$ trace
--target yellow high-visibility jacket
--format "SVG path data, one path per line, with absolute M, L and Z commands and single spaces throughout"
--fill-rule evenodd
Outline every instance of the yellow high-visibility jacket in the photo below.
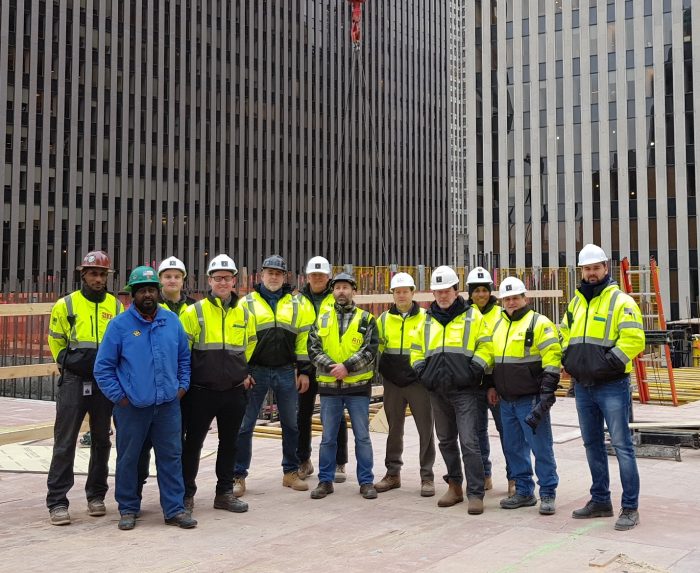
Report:
M 570 302 L 560 326 L 563 353 L 562 364 L 571 375 L 582 385 L 594 385 L 617 380 L 631 372 L 633 359 L 645 349 L 645 337 L 640 309 L 632 298 L 620 290 L 617 284 L 611 283 L 589 302 L 578 290 Z
M 422 324 L 414 331 L 411 354 L 411 364 L 428 390 L 460 390 L 477 389 L 482 386 L 482 380 L 490 352 L 491 340 L 480 312 L 464 303 L 464 310 L 444 326 L 432 316 L 432 307 L 428 310 Z
M 180 319 L 188 337 L 191 350 L 191 385 L 219 391 L 228 390 L 239 385 L 245 380 L 249 373 L 248 362 L 256 347 L 256 325 L 254 317 L 239 302 L 235 294 L 227 310 L 223 307 L 221 299 L 210 295 L 186 308 Z
M 411 309 L 404 318 L 392 304 L 391 309 L 382 313 L 377 321 L 379 342 L 378 370 L 384 379 L 402 388 L 419 381 L 415 370 L 411 367 L 410 360 L 412 332 L 421 326 L 425 318 L 425 310 L 414 302 Z
M 559 382 L 561 361 L 561 347 L 556 326 L 547 318 L 526 306 L 518 311 L 514 312 L 512 317 L 503 311 L 491 334 L 493 353 L 489 361 L 489 366 L 493 367 L 493 383 L 500 396 L 507 400 L 513 400 L 519 397 L 534 394 L 555 392 Z
M 48 342 L 54 359 L 60 367 L 80 376 L 92 378 L 98 347 L 102 340 L 109 321 L 115 316 L 123 311 L 123 304 L 111 294 L 106 293 L 103 301 L 98 303 L 89 300 L 78 290 L 58 300 L 52 309 L 50 320 Z

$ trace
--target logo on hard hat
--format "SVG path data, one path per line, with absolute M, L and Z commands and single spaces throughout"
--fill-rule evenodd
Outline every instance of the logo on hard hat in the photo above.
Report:
M 436 277 L 436 281 L 434 282 L 438 283 L 442 283 L 442 278 L 443 277 L 440 276 Z
M 512 285 L 506 285 L 506 289 L 504 290 L 508 291 L 511 291 L 512 289 Z
M 175 266 L 177 265 L 176 261 L 172 260 L 170 262 L 170 266 Z
M 143 273 L 144 277 L 153 277 L 154 273 L 153 271 L 149 270 L 145 270 Z
M 484 274 L 481 272 L 478 273 L 478 278 L 484 278 Z
M 221 266 L 223 267 L 227 267 L 228 265 L 228 261 L 221 261 Z
M 85 259 L 87 263 L 92 263 L 96 261 L 96 259 L 95 255 L 90 255 Z
M 315 267 L 315 269 L 319 269 L 321 268 L 321 264 L 319 263 L 315 263 L 314 269 Z

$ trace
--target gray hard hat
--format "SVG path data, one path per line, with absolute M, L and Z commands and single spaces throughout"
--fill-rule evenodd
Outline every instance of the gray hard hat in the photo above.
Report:
M 287 273 L 287 265 L 285 259 L 279 255 L 274 254 L 264 259 L 262 266 L 263 269 L 274 269 L 282 271 Z
M 342 272 L 334 276 L 330 283 L 331 288 L 335 286 L 336 283 L 341 282 L 346 282 L 350 284 L 355 291 L 357 288 L 357 284 L 353 276 L 344 272 Z

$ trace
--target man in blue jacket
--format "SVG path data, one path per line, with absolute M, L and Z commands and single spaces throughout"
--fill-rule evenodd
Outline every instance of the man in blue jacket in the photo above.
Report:
M 159 307 L 159 281 L 154 268 L 142 266 L 133 270 L 125 289 L 132 293 L 133 303 L 117 323 L 110 323 L 98 352 L 95 367 L 95 377 L 102 392 L 115 405 L 113 414 L 116 428 L 117 461 L 115 483 L 115 496 L 121 516 L 118 526 L 121 530 L 132 530 L 140 510 L 140 497 L 138 493 L 138 462 L 145 439 L 150 439 L 154 447 L 161 504 L 166 524 L 188 529 L 198 524 L 184 508 L 184 483 L 182 475 L 181 458 L 182 453 L 180 400 L 190 386 L 190 354 L 187 337 L 177 315 Z

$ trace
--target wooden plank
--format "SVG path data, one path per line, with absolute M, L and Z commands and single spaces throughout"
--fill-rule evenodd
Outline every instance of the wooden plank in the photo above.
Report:
M 32 303 L 30 304 L 0 304 L 0 317 L 7 316 L 37 316 L 50 314 L 54 303 Z
M 40 376 L 48 376 L 58 374 L 57 364 L 53 363 L 44 363 L 25 365 L 16 366 L 0 367 L 0 380 L 8 380 L 20 378 Z

